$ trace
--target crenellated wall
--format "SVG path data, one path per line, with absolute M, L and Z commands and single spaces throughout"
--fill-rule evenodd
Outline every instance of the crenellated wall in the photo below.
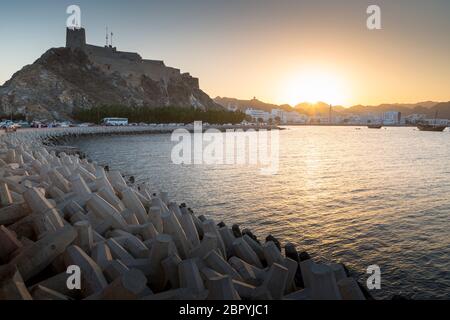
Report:
M 143 59 L 138 53 L 117 51 L 116 47 L 107 46 L 103 47 L 86 44 L 85 28 L 75 30 L 67 29 L 67 33 L 66 48 L 81 49 L 87 54 L 92 62 L 106 73 L 112 73 L 117 72 L 123 76 L 132 85 L 139 86 L 143 75 L 155 81 L 161 81 L 167 84 L 170 80 L 179 79 L 187 82 L 193 88 L 199 88 L 199 83 L 198 79 L 193 77 L 188 73 L 181 73 L 180 69 L 165 66 L 164 61 Z

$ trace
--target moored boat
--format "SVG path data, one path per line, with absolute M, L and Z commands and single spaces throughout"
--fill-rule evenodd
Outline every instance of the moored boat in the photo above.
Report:
M 421 123 L 417 125 L 417 128 L 421 131 L 438 132 L 442 132 L 447 128 L 448 124 L 449 123 L 444 124 L 440 123 L 437 123 L 437 118 L 438 114 L 437 110 L 435 115 L 434 122 L 435 123 Z
M 445 125 L 425 124 L 421 124 L 416 127 L 421 131 L 439 132 L 445 131 L 444 130 L 448 127 Z

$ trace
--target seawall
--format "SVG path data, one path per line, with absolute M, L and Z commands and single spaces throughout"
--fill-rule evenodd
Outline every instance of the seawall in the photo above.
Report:
M 80 158 L 75 154 L 57 153 L 48 149 L 48 145 L 64 137 L 105 134 L 160 133 L 155 128 L 129 127 L 95 127 L 91 128 L 75 128 L 26 130 L 0 136 L 0 299 L 48 299 L 53 300 L 94 299 L 98 300 L 131 299 L 157 300 L 164 299 L 262 300 L 267 299 L 308 300 L 313 299 L 360 300 L 371 298 L 340 263 L 317 263 L 305 252 L 300 252 L 291 244 L 282 245 L 270 235 L 263 244 L 250 230 L 240 230 L 238 225 L 229 226 L 193 212 L 187 205 L 172 202 L 164 192 L 147 187 L 138 189 L 126 182 L 118 171 L 109 171 L 96 163 Z M 67 269 L 70 265 L 80 269 L 82 280 L 80 290 L 67 287 Z

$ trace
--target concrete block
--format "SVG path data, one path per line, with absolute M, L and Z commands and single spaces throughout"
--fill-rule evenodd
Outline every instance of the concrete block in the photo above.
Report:
M 13 200 L 8 185 L 4 182 L 0 182 L 0 205 L 3 207 L 8 206 L 13 204 Z
M 131 188 L 128 187 L 121 191 L 122 197 L 122 201 L 126 208 L 130 209 L 136 216 L 137 217 L 140 224 L 144 224 L 148 222 L 148 217 L 147 212 L 142 203 L 139 199 L 136 194 Z
M 266 276 L 264 270 L 260 269 L 249 264 L 241 259 L 234 256 L 229 259 L 229 263 L 239 274 L 242 278 L 244 282 L 256 286 L 260 285 L 264 280 Z
M 68 193 L 71 191 L 69 182 L 60 172 L 55 169 L 49 172 L 48 175 L 52 183 L 53 184 L 61 190 L 66 193 Z
M 288 269 L 281 265 L 277 263 L 273 263 L 270 268 L 265 280 L 262 286 L 267 289 L 270 293 L 271 297 L 276 300 L 279 300 L 283 298 L 286 286 L 287 279 L 289 274 Z
M 156 238 L 152 246 L 150 253 L 150 268 L 151 272 L 149 278 L 150 286 L 153 290 L 157 292 L 161 291 L 166 284 L 168 280 L 161 263 L 170 255 L 170 246 L 172 242 L 172 238 L 166 234 L 159 234 Z
M 241 281 L 235 280 L 233 280 L 233 285 L 235 289 L 239 295 L 242 299 L 250 299 L 253 297 L 256 287 L 254 286 Z
M 211 300 L 241 300 L 241 299 L 233 284 L 231 277 L 227 276 L 218 276 L 213 278 L 206 281 L 206 285 L 209 292 L 208 299 Z
M 175 215 L 171 210 L 167 212 L 161 213 L 161 218 L 163 223 L 163 227 L 164 233 L 169 234 L 174 242 L 176 246 L 181 258 L 183 259 L 187 258 L 188 254 L 190 250 L 189 242 L 183 228 Z
M 2 225 L 0 228 L 0 262 L 5 264 L 9 262 L 14 253 L 16 253 L 23 248 L 22 244 L 16 237 L 12 232 Z
M 218 247 L 223 257 L 227 257 L 227 251 L 224 243 L 221 237 L 217 227 L 215 221 L 211 219 L 207 219 L 202 223 L 202 227 L 206 234 L 207 233 L 211 233 L 216 235 L 218 242 Z
M 19 271 L 15 268 L 11 268 L 8 266 L 9 270 L 5 273 L 0 266 L 0 274 L 3 274 L 3 279 L 0 279 L 0 300 L 32 300 L 32 297 L 24 283 L 24 281 Z
M 180 257 L 176 255 L 171 255 L 161 261 L 161 264 L 164 271 L 167 279 L 170 284 L 172 289 L 180 288 L 179 271 L 178 273 L 179 265 L 182 261 Z
M 334 274 L 333 270 L 329 267 L 325 265 L 321 264 L 316 264 L 311 267 L 311 293 L 312 299 L 317 300 L 341 300 L 342 298 L 337 285 Z
M 206 233 L 203 238 L 200 245 L 192 249 L 189 255 L 190 258 L 197 258 L 202 259 L 211 251 L 215 250 L 219 250 L 218 247 L 218 240 L 216 235 L 212 233 Z
M 262 246 L 247 234 L 244 234 L 243 237 L 242 237 L 257 255 L 262 264 L 263 263 L 267 260 L 265 258 L 263 246 Z
M 10 225 L 16 222 L 25 217 L 31 213 L 31 208 L 30 210 L 29 206 L 24 203 L 17 203 L 0 209 L 0 225 Z
M 140 294 L 146 287 L 147 279 L 141 271 L 134 269 L 125 272 L 124 274 L 117 278 L 108 285 L 100 292 L 89 297 L 88 299 L 95 300 L 137 300 Z
M 347 279 L 347 275 L 344 268 L 342 264 L 336 263 L 329 263 L 331 264 L 327 264 L 332 270 L 334 274 L 336 281 L 337 282 L 338 282 L 343 279 Z
M 67 248 L 65 255 L 66 265 L 74 265 L 78 266 L 81 270 L 81 291 L 84 297 L 86 297 L 101 291 L 107 286 L 107 282 L 99 266 L 80 248 L 76 246 L 71 246 Z
M 87 207 L 95 213 L 99 218 L 104 219 L 109 222 L 113 228 L 127 230 L 127 225 L 125 220 L 115 208 L 105 200 L 98 195 L 94 193 L 91 198 L 87 202 Z
M 191 214 L 190 213 L 182 212 L 181 216 L 179 220 L 180 223 L 190 243 L 192 248 L 197 246 L 201 244 L 200 243 L 199 234 L 196 227 Z
M 149 219 L 149 221 L 153 224 L 156 229 L 158 233 L 163 233 L 163 222 L 161 216 L 161 212 L 162 214 L 161 208 L 158 206 L 153 206 L 151 207 L 150 207 L 148 215 Z
M 76 231 L 72 226 L 67 225 L 62 228 L 44 237 L 28 247 L 23 249 L 21 253 L 10 262 L 17 267 L 24 280 L 26 281 L 39 273 L 52 263 L 54 259 L 64 252 L 69 245 L 76 239 Z
M 130 270 L 122 261 L 115 259 L 117 260 L 112 260 L 104 269 L 103 273 L 108 282 L 111 282 L 120 277 Z
M 219 232 L 220 235 L 225 246 L 227 255 L 226 254 L 227 259 L 234 255 L 233 244 L 233 243 L 236 239 L 230 228 L 226 226 L 219 228 L 218 232 Z
M 198 294 L 205 291 L 205 287 L 198 268 L 197 265 L 193 259 L 190 259 L 179 262 L 179 271 L 180 287 L 185 288 L 191 289 L 193 292 Z
M 152 239 L 155 239 L 159 233 L 158 233 L 156 229 L 152 223 L 146 223 L 146 224 L 138 226 L 129 226 L 129 229 L 132 234 L 136 235 L 140 235 L 144 241 Z
M 36 285 L 31 292 L 31 294 L 34 300 L 60 300 L 65 301 L 70 300 L 70 298 L 54 290 L 45 287 L 41 285 Z
M 40 192 L 37 188 L 30 188 L 32 189 L 27 189 L 23 194 L 24 199 L 27 204 L 32 210 L 33 212 L 42 214 L 55 207 L 50 203 L 50 201 L 49 200 L 45 198 L 44 194 Z
M 237 238 L 233 243 L 233 250 L 236 256 L 240 258 L 250 264 L 255 266 L 259 268 L 263 268 L 262 264 L 257 255 L 253 250 L 247 243 L 243 238 Z
M 111 238 L 106 240 L 106 243 L 110 250 L 113 258 L 115 259 L 124 260 L 130 260 L 135 258 L 124 248 L 118 243 L 116 239 Z
M 110 250 L 106 243 L 97 243 L 92 249 L 91 256 L 93 260 L 97 263 L 101 270 L 105 270 L 105 269 L 113 260 L 113 258 Z
M 205 256 L 203 260 L 207 266 L 220 273 L 224 275 L 229 275 L 232 279 L 242 281 L 242 278 L 236 270 L 226 261 L 215 251 L 210 251 L 210 253 Z
M 304 289 L 296 291 L 295 291 L 283 297 L 283 300 L 311 300 L 311 289 Z
M 343 300 L 366 300 L 357 282 L 354 278 L 346 277 L 347 278 L 340 279 L 337 284 L 339 289 L 339 291 Z
M 93 231 L 91 226 L 89 222 L 87 221 L 79 221 L 74 224 L 74 227 L 77 232 L 77 237 L 75 241 L 75 244 L 81 248 L 84 251 L 89 254 L 90 253 L 92 249 L 94 244 L 93 237 Z
M 263 249 L 264 256 L 266 261 L 267 261 L 268 266 L 270 266 L 274 263 L 277 263 L 281 265 L 284 265 L 284 258 L 281 254 L 281 253 L 273 241 L 269 241 L 264 244 Z

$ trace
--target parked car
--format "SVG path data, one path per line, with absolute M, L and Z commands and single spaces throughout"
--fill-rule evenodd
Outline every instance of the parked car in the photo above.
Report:
M 47 124 L 40 121 L 33 121 L 31 125 L 31 127 L 36 128 L 45 128 L 49 126 Z
M 8 128 L 15 123 L 12 122 L 14 121 L 9 120 L 5 120 L 1 122 L 0 123 L 0 127 L 3 129 Z
M 26 121 L 20 121 L 16 123 L 22 128 L 29 128 L 31 127 L 30 123 L 29 123 Z

